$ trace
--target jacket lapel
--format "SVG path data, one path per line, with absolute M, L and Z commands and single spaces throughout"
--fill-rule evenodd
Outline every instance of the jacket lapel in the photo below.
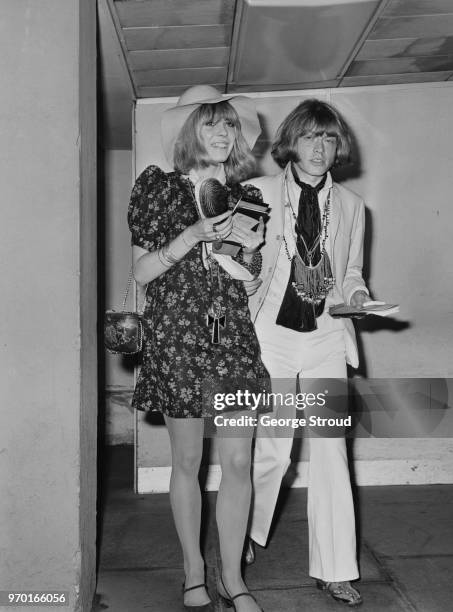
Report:
M 275 202 L 279 202 L 278 206 L 275 206 L 276 220 L 276 227 L 279 235 L 283 236 L 285 227 L 285 208 L 288 203 L 288 195 L 286 185 L 286 175 L 287 169 L 278 175 L 279 180 L 276 183 Z
M 331 262 L 335 265 L 334 259 L 332 259 L 335 251 L 335 241 L 336 241 L 340 223 L 342 214 L 342 204 L 339 192 L 335 183 L 333 183 L 332 190 L 331 204 L 330 217 L 330 231 L 329 231 L 331 238 L 331 253 L 329 254 L 331 258 Z

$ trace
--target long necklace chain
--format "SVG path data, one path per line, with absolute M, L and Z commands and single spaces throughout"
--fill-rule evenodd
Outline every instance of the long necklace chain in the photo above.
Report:
M 314 253 L 321 240 L 321 236 L 323 236 L 320 250 L 322 257 L 325 252 L 325 247 L 328 236 L 328 228 L 330 220 L 331 194 L 331 190 L 330 188 L 324 205 L 321 223 L 321 229 L 311 249 L 309 249 L 301 233 L 297 231 L 297 234 L 302 240 L 308 260 L 308 266 L 312 268 L 312 262 Z M 289 204 L 290 210 L 296 226 L 297 226 L 297 217 L 293 208 L 288 191 L 287 194 L 287 200 Z M 287 257 L 290 262 L 292 259 L 285 236 L 283 234 L 283 240 Z
M 226 317 L 226 308 L 223 302 L 222 293 L 223 288 L 219 263 L 213 258 L 208 250 L 206 243 L 202 241 L 202 260 L 204 255 L 206 260 L 207 270 L 207 282 L 209 290 L 209 305 L 206 315 L 206 325 L 211 328 L 211 344 L 220 344 L 220 330 L 225 328 L 227 322 Z M 200 213 L 194 187 L 189 177 L 188 179 L 190 190 L 196 209 Z

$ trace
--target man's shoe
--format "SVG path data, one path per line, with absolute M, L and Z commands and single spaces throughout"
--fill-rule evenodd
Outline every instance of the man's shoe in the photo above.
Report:
M 364 602 L 358 590 L 353 587 L 352 586 L 349 581 L 341 582 L 327 582 L 317 579 L 316 583 L 318 590 L 325 590 L 334 599 L 351 607 L 355 607 L 359 606 Z

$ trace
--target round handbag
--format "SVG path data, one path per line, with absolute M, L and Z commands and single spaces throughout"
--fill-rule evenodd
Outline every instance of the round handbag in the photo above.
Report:
M 107 310 L 104 315 L 104 345 L 108 351 L 115 354 L 132 355 L 141 352 L 143 341 L 143 328 L 142 315 L 144 308 L 146 296 L 146 291 L 141 311 L 135 312 L 125 310 L 128 295 L 132 281 L 133 275 L 132 266 L 131 266 L 128 280 L 123 300 L 122 311 L 118 312 L 114 310 Z
M 136 312 L 126 312 L 106 311 L 104 317 L 104 344 L 108 351 L 115 354 L 119 354 L 130 355 L 138 353 L 142 350 L 143 336 L 143 324 L 141 319 L 141 315 Z

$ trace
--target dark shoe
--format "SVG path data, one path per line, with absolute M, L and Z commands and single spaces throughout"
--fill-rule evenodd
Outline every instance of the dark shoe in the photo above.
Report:
M 350 582 L 327 582 L 317 579 L 316 584 L 318 589 L 326 591 L 334 599 L 351 607 L 355 607 L 359 606 L 364 602 L 358 590 L 351 586 Z
M 202 605 L 197 605 L 191 606 L 184 604 L 184 609 L 191 612 L 214 612 L 214 606 L 212 600 L 207 603 Z M 204 588 L 207 592 L 207 585 L 203 583 L 185 589 L 185 582 L 183 585 L 183 594 L 200 588 Z
M 220 580 L 220 584 L 218 584 L 218 593 L 220 598 L 227 607 L 232 608 L 236 612 L 235 600 L 239 599 L 238 598 L 246 596 L 251 598 L 257 603 L 255 599 L 252 594 L 247 591 L 242 592 L 237 594 L 233 596 L 230 595 L 224 584 L 223 578 L 221 575 Z M 265 612 L 261 609 L 260 607 L 261 612 Z
M 255 562 L 256 558 L 255 543 L 253 539 L 248 536 L 246 538 L 244 550 L 243 555 L 243 560 L 245 565 L 251 565 Z

